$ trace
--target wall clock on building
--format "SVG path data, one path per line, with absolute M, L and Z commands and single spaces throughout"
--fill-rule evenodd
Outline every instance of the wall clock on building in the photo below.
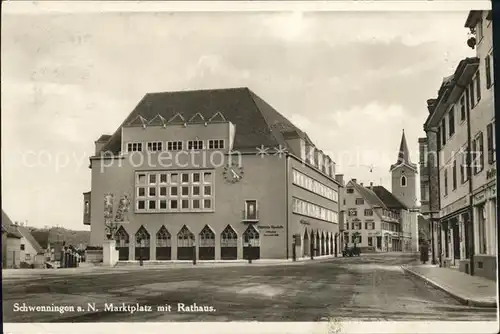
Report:
M 223 174 L 224 178 L 227 182 L 234 183 L 235 183 L 241 180 L 243 176 L 244 172 L 243 167 L 233 162 L 224 167 L 224 171 Z

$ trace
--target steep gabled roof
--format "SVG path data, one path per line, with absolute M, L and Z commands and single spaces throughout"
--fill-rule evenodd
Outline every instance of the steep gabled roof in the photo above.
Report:
M 43 254 L 44 250 L 37 241 L 31 233 L 31 231 L 27 228 L 23 226 L 17 226 L 17 229 L 22 236 L 30 243 L 37 253 L 38 254 Z
M 402 135 L 402 136 L 400 144 L 400 148 L 398 154 L 397 162 L 390 167 L 390 171 L 402 165 L 405 165 L 414 170 L 417 171 L 417 165 L 412 163 L 410 160 L 410 155 L 407 143 L 405 136 L 404 129 Z
M 387 209 L 387 208 L 383 202 L 378 197 L 373 191 L 368 188 L 362 186 L 358 184 L 352 180 L 351 180 L 347 183 L 346 188 L 350 185 L 355 189 L 372 208 L 380 208 Z M 379 213 L 377 211 L 376 214 L 380 217 Z
M 384 203 L 387 208 L 392 209 L 408 209 L 407 206 L 397 199 L 397 197 L 384 187 L 382 186 L 373 186 L 372 189 L 373 191 L 380 200 Z
M 181 115 L 183 119 L 188 120 L 198 113 L 208 120 L 218 112 L 228 121 L 232 122 L 236 128 L 233 149 L 255 149 L 262 146 L 271 147 L 281 145 L 290 149 L 283 138 L 282 132 L 296 129 L 307 142 L 311 143 L 309 137 L 267 103 L 246 87 L 240 88 L 187 91 L 151 93 L 146 94 L 113 135 L 107 144 L 103 147 L 102 151 L 110 151 L 116 154 L 120 151 L 121 139 L 121 127 L 135 119 L 140 115 L 146 119 L 151 119 L 158 114 L 168 120 L 177 114 Z
M 23 237 L 21 235 L 18 231 L 16 227 L 12 222 L 6 213 L 2 210 L 2 230 L 6 232 L 8 237 L 15 238 L 19 239 Z

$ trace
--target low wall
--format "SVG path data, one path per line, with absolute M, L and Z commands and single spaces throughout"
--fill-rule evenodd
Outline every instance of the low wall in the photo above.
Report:
M 99 250 L 86 250 L 85 253 L 85 262 L 92 263 L 99 263 L 103 262 L 103 250 L 101 249 Z

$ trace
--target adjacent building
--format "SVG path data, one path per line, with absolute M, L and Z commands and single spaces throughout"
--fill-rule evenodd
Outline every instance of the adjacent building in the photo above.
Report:
M 434 260 L 445 266 L 456 266 L 462 271 L 494 279 L 496 278 L 497 235 L 496 191 L 495 120 L 493 100 L 492 31 L 491 11 L 470 11 L 465 26 L 470 29 L 473 36 L 468 41 L 468 45 L 476 49 L 476 57 L 463 59 L 451 76 L 444 78 L 436 98 L 427 100 L 429 115 L 424 125 L 427 138 L 419 140 L 421 144 L 421 165 L 426 171 L 426 177 L 421 179 L 421 187 L 428 196 L 424 212 L 431 219 L 433 234 Z
M 418 251 L 418 238 L 416 198 L 416 165 L 410 162 L 408 147 L 405 136 L 403 131 L 397 162 L 391 166 L 390 171 L 392 175 L 392 192 L 381 186 L 374 186 L 372 182 L 368 187 L 362 183 L 358 184 L 356 179 L 351 179 L 345 187 L 344 204 L 347 215 L 346 222 L 343 232 L 343 244 L 349 246 L 357 245 L 365 252 L 387 252 L 391 251 L 414 252 Z
M 339 247 L 339 192 L 343 184 L 342 175 L 335 175 L 335 161 L 315 146 L 308 136 L 248 88 L 226 89 L 156 93 L 146 94 L 113 135 L 103 135 L 95 143 L 95 155 L 90 158 L 91 180 L 91 191 L 84 193 L 84 223 L 91 226 L 91 245 L 101 245 L 106 238 L 115 237 L 121 260 L 229 260 L 242 259 L 308 257 L 334 254 Z
M 19 268 L 21 263 L 21 241 L 22 237 L 15 226 L 10 219 L 6 213 L 2 209 L 2 268 Z

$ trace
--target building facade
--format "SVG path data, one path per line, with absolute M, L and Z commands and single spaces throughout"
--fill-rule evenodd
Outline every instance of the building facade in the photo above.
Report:
M 104 135 L 95 142 L 96 150 L 90 162 L 92 176 L 91 191 L 84 194 L 84 224 L 91 224 L 91 245 L 101 245 L 107 236 L 110 225 L 122 260 L 232 260 L 241 259 L 309 257 L 333 254 L 338 246 L 339 218 L 339 193 L 343 183 L 336 180 L 335 163 L 312 143 L 308 136 L 247 88 L 227 89 L 147 94 L 113 135 Z
M 19 268 L 21 264 L 21 243 L 22 235 L 18 231 L 16 227 L 12 222 L 6 213 L 2 209 L 2 268 Z
M 445 266 L 454 266 L 465 272 L 495 279 L 496 275 L 497 220 L 496 215 L 496 158 L 493 95 L 492 39 L 490 11 L 471 11 L 466 22 L 466 27 L 470 28 L 473 35 L 467 43 L 476 49 L 477 57 L 462 60 L 452 75 L 444 79 L 438 92 L 438 98 L 428 100 L 429 115 L 424 125 L 427 136 L 425 143 L 427 150 L 422 159 L 427 168 L 429 183 L 421 182 L 422 187 L 428 187 L 429 191 L 428 211 L 433 224 L 437 222 L 438 228 L 434 225 L 432 238 L 435 251 L 433 260 Z
M 412 252 L 412 223 L 410 210 L 402 203 L 388 190 L 382 186 L 375 186 L 371 182 L 369 186 L 364 186 L 362 182 L 358 184 L 356 179 L 352 179 L 346 184 L 345 195 L 346 221 L 343 232 L 343 243 L 344 247 L 353 247 L 355 243 L 363 252 Z
M 476 102 L 470 112 L 471 151 L 475 154 L 472 158 L 471 183 L 472 192 L 471 196 L 474 227 L 474 270 L 475 274 L 496 280 L 497 232 L 496 161 L 495 115 L 494 106 L 493 44 L 492 39 L 492 22 L 491 11 L 471 11 L 468 16 L 465 25 L 474 35 L 476 42 L 475 48 L 478 61 L 478 68 L 469 88 L 472 95 L 475 86 Z M 471 96 L 471 104 L 474 97 Z

